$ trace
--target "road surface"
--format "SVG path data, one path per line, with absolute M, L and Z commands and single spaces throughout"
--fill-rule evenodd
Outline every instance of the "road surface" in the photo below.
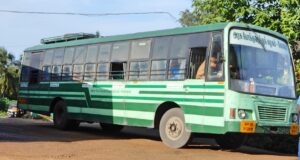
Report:
M 196 139 L 192 145 L 184 149 L 172 149 L 165 146 L 160 140 L 157 131 L 145 128 L 126 127 L 120 134 L 110 134 L 103 132 L 98 124 L 82 124 L 77 131 L 60 131 L 54 128 L 52 123 L 39 120 L 35 120 L 15 118 L 0 118 L 0 160 L 89 160 L 93 160 L 97 159 L 106 160 L 166 160 L 170 159 L 175 160 L 259 160 L 297 160 L 296 155 L 288 155 L 261 150 L 244 146 L 235 151 L 223 151 L 215 144 L 213 140 L 203 139 Z

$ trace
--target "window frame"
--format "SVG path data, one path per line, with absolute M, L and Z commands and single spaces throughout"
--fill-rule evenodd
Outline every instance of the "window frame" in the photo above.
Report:
M 150 62 L 151 67 L 150 65 L 149 78 L 149 80 L 152 81 L 166 81 L 168 80 L 167 75 L 168 75 L 169 61 L 168 63 L 169 59 L 152 59 Z M 153 61 L 166 61 L 166 66 L 165 70 L 162 70 L 163 71 L 165 71 L 164 76 L 164 78 L 162 79 L 151 79 L 153 69 L 152 71 L 152 67 Z M 161 71 L 161 70 L 154 70 L 157 71 Z
M 150 74 L 151 62 L 148 58 L 147 60 L 143 60 L 129 61 L 127 65 L 128 71 L 126 72 L 128 72 L 126 76 L 129 81 L 149 81 L 150 79 Z M 131 64 L 134 63 L 141 63 L 139 62 L 144 62 L 148 63 L 148 67 L 146 71 L 142 71 L 143 72 L 148 72 L 144 75 L 142 75 L 147 77 L 144 79 L 136 78 L 138 79 L 131 79 L 130 76 L 135 76 L 130 74 L 133 72 L 138 72 L 138 77 L 140 77 L 139 75 L 141 71 L 131 71 Z M 140 67 L 138 68 L 140 69 Z
M 84 66 L 84 71 L 83 80 L 85 81 L 95 81 L 96 80 L 97 72 L 97 68 L 98 64 L 96 63 L 85 63 Z M 87 72 L 86 68 L 87 70 L 87 65 L 94 65 L 94 71 L 90 72 Z M 87 76 L 91 76 L 94 78 L 92 80 L 90 79 L 86 79 Z
M 212 55 L 213 45 L 213 41 L 214 37 L 212 36 L 219 34 L 221 35 L 221 48 L 220 52 L 222 57 L 224 58 L 224 31 L 222 30 L 218 30 L 216 31 L 212 31 L 211 34 L 209 46 L 208 52 L 209 52 L 207 56 L 206 56 L 205 73 L 206 71 L 205 77 L 205 81 L 210 82 L 214 82 L 225 81 L 225 61 L 222 62 L 222 75 L 221 77 L 217 79 L 216 77 L 216 79 L 210 78 L 208 66 L 210 65 L 210 63 L 209 59 Z
M 111 62 L 99 62 L 101 63 L 97 63 L 96 68 L 96 76 L 95 74 L 96 78 L 95 77 L 96 81 L 106 81 L 110 80 L 110 72 L 111 68 L 110 70 L 111 66 Z M 99 66 L 99 65 L 103 65 L 101 64 L 107 64 L 107 72 L 98 72 Z M 103 74 L 104 75 L 105 75 L 106 78 L 104 79 L 98 79 L 98 76 L 101 76 L 103 75 L 101 74 L 99 73 L 107 73 L 105 74 Z

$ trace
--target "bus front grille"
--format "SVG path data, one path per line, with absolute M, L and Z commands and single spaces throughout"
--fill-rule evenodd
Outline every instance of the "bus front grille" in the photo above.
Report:
M 258 106 L 258 116 L 259 120 L 264 121 L 281 121 L 286 121 L 287 109 L 286 107 L 270 106 Z

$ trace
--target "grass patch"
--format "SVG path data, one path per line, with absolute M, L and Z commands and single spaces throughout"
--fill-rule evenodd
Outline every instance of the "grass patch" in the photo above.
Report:
M 3 118 L 7 116 L 7 112 L 5 111 L 0 111 L 0 118 Z

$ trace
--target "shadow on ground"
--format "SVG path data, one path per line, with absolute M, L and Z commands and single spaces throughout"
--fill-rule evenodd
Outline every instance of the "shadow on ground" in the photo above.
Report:
M 44 142 L 70 142 L 86 140 L 118 140 L 141 139 L 146 139 L 156 141 L 160 141 L 159 134 L 157 130 L 145 128 L 133 127 L 126 127 L 119 133 L 104 132 L 101 128 L 97 123 L 90 124 L 86 123 L 82 123 L 78 129 L 70 131 L 61 131 L 55 128 L 52 123 L 39 120 L 24 119 L 18 118 L 2 118 L 0 121 L 0 142 L 38 142 L 36 141 Z M 213 139 L 199 138 L 195 137 L 191 145 L 182 150 L 189 149 L 187 150 L 196 149 L 202 149 L 218 151 L 222 149 L 217 145 Z M 253 147 L 244 146 L 239 149 L 234 151 L 227 151 L 230 152 L 239 152 L 247 154 L 256 154 L 287 156 L 291 156 L 291 154 L 286 154 L 258 149 Z

